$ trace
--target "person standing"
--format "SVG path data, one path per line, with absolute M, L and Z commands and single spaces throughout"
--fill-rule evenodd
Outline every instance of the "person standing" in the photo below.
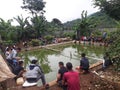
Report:
M 62 84 L 62 79 L 65 72 L 67 72 L 67 70 L 65 66 L 64 68 L 64 63 L 62 62 L 57 63 L 59 64 L 59 68 L 57 76 L 57 82 L 59 86 L 63 88 L 63 90 L 67 90 L 67 86 L 63 85 Z
M 68 72 L 64 73 L 63 78 L 63 85 L 66 85 L 67 84 L 68 88 L 67 86 L 67 90 L 80 90 L 80 84 L 79 73 L 74 71 L 72 68 L 73 68 L 72 63 L 68 62 L 66 65 Z
M 86 57 L 85 53 L 82 53 L 81 55 L 82 59 L 80 61 L 80 69 L 83 70 L 83 73 L 88 73 L 89 71 L 89 61 Z

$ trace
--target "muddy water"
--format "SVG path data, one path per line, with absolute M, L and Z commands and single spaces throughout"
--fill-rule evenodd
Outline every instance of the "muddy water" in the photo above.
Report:
M 34 51 L 28 51 L 21 53 L 21 55 L 23 59 L 25 62 L 25 66 L 26 68 L 29 64 L 31 59 L 35 58 L 38 59 L 39 63 L 43 69 L 44 70 L 47 82 L 54 80 L 55 80 L 58 69 L 58 63 L 59 61 L 63 61 L 65 65 L 67 62 L 71 62 L 72 63 L 74 67 L 79 65 L 80 64 L 80 60 L 81 56 L 80 54 L 84 52 L 85 54 L 86 52 L 88 59 L 89 57 L 90 64 L 92 64 L 98 61 L 99 60 L 103 59 L 103 55 L 104 47 L 94 46 L 89 46 L 85 45 L 87 46 L 81 45 L 65 45 L 63 46 L 59 46 L 50 48 L 53 50 L 51 50 L 45 49 L 45 48 Z

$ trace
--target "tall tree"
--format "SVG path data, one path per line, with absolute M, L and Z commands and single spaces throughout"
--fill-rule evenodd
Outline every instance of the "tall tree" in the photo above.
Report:
M 52 23 L 56 26 L 61 26 L 62 24 L 62 23 L 59 19 L 55 18 L 54 18 L 51 23 Z
M 23 0 L 23 4 L 22 8 L 26 10 L 27 10 L 31 11 L 29 12 L 33 14 L 32 15 L 36 14 L 40 14 L 39 15 L 44 13 L 45 11 L 43 9 L 45 6 L 45 2 L 42 0 Z
M 36 34 L 37 39 L 39 37 L 41 37 L 41 33 L 43 33 L 44 27 L 45 23 L 44 25 L 45 21 L 44 23 L 45 19 L 44 15 L 45 11 L 43 10 L 45 6 L 45 2 L 42 0 L 23 0 L 23 4 L 22 8 L 26 10 L 29 10 L 33 17 L 31 20 L 32 24 L 32 28 L 33 28 L 37 35 Z
M 111 17 L 117 20 L 120 20 L 120 0 L 93 0 L 94 2 L 94 4 L 97 8 L 98 6 L 100 10 L 103 11 Z

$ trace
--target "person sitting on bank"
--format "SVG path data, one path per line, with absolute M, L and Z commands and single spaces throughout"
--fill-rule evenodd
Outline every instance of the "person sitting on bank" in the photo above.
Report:
M 20 77 L 23 77 L 23 72 L 24 74 L 25 70 L 23 66 L 24 62 L 23 61 L 19 61 L 17 66 L 15 67 L 13 72 L 16 76 L 16 79 Z
M 103 69 L 104 69 L 111 65 L 112 64 L 109 54 L 106 52 L 103 58 L 104 58 L 103 65 Z
M 18 54 L 21 50 L 21 48 L 19 48 L 13 47 L 12 50 L 12 58 L 14 67 L 16 67 L 18 65 L 18 61 L 22 58 L 18 57 Z
M 80 61 L 80 68 L 83 72 L 84 73 L 88 73 L 89 71 L 89 61 L 86 57 L 85 53 L 82 53 L 81 55 L 82 59 Z
M 77 72 L 72 69 L 73 67 L 72 63 L 68 62 L 66 65 L 66 67 L 68 71 L 69 72 L 65 72 L 63 76 L 63 85 L 67 85 L 67 90 L 80 90 L 80 80 L 79 73 Z
M 12 52 L 11 48 L 6 48 L 5 54 L 7 62 L 8 62 L 8 64 L 12 65 L 13 64 L 12 57 Z
M 22 58 L 18 57 L 18 54 L 21 50 L 21 48 L 17 47 L 18 48 L 14 47 L 12 49 L 12 58 L 16 60 L 20 60 Z
M 57 63 L 59 64 L 59 68 L 57 76 L 57 82 L 59 86 L 63 88 L 63 90 L 68 90 L 64 88 L 68 88 L 66 86 L 62 85 L 62 79 L 65 72 L 67 72 L 67 69 L 68 68 L 64 67 L 64 63 L 62 62 Z
M 28 66 L 25 77 L 26 79 L 29 83 L 33 83 L 38 81 L 40 78 L 42 80 L 42 84 L 45 85 L 46 85 L 46 82 L 44 74 L 42 69 L 38 64 L 37 66 L 37 61 L 39 60 L 34 59 L 30 62 L 32 63 Z

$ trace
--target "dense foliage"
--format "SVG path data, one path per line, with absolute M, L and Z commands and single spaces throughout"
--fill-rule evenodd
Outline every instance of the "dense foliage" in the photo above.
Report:
M 98 6 L 101 10 L 102 11 L 109 15 L 111 17 L 115 19 L 119 22 L 120 18 L 120 0 L 94 0 L 95 7 L 96 6 Z M 108 49 L 109 50 L 107 50 L 112 58 L 117 56 L 117 58 L 114 58 L 114 65 L 115 65 L 117 70 L 120 70 L 120 29 L 117 29 L 119 30 L 113 33 L 111 33 L 111 37 L 110 38 L 113 42 L 112 43 Z
M 116 20 L 113 19 L 103 12 L 97 12 L 93 14 L 91 14 L 91 15 L 87 17 L 88 21 L 92 26 L 93 24 L 93 28 L 95 26 L 97 28 L 115 28 L 117 25 Z M 65 23 L 64 22 L 64 27 L 69 28 L 67 29 L 71 28 L 74 29 L 74 26 L 81 21 L 81 19 L 77 19 L 75 20 L 69 21 Z
M 36 14 L 40 14 L 44 13 L 43 7 L 44 9 L 45 5 L 45 2 L 42 0 L 23 0 L 23 4 L 22 8 L 26 10 L 29 10 L 32 14 L 32 15 Z
M 113 33 L 111 33 L 111 38 L 109 38 L 113 41 L 107 50 L 108 53 L 110 54 L 111 58 L 114 58 L 113 60 L 114 64 L 116 69 L 120 71 L 120 30 L 117 31 Z M 115 58 L 113 57 L 117 57 Z
M 85 36 L 89 34 L 89 23 L 87 17 L 87 11 L 83 11 L 81 14 L 81 19 L 79 23 L 75 26 L 77 31 L 77 39 L 80 39 L 80 36 Z
M 35 17 L 31 18 L 32 26 L 33 29 L 36 33 L 36 38 L 37 38 L 41 37 L 44 33 L 46 29 L 45 28 L 46 20 L 45 22 L 45 17 L 43 16 L 38 16 L 36 15 Z
M 117 20 L 120 20 L 120 0 L 93 0 L 94 2 L 94 4 L 95 6 L 100 8 L 101 10 L 102 11 L 109 15 L 111 17 Z
M 47 42 L 47 43 L 51 43 L 54 38 L 54 36 L 48 35 L 47 35 L 44 37 Z
M 36 39 L 32 39 L 30 43 L 30 45 L 35 46 L 39 46 L 40 44 L 40 40 Z
M 75 30 L 77 25 L 80 24 L 81 20 L 81 19 L 74 20 L 68 23 L 66 23 L 62 24 L 62 23 L 59 19 L 55 18 L 50 22 L 47 22 L 44 16 L 42 15 L 38 16 L 38 15 L 33 16 L 35 17 L 31 17 L 23 18 L 22 14 L 21 16 L 14 17 L 14 21 L 15 19 L 18 23 L 18 25 L 16 26 L 12 26 L 11 24 L 12 20 L 5 21 L 2 19 L 0 19 L 0 35 L 2 36 L 0 36 L 3 41 L 13 41 L 13 43 L 16 42 L 33 39 L 36 38 L 43 37 L 47 35 L 51 35 L 57 37 L 64 37 L 68 36 L 75 39 L 75 33 L 76 35 Z M 116 27 L 116 21 L 107 16 L 105 13 L 98 12 L 96 13 L 91 15 L 87 17 L 87 24 L 89 21 L 90 25 L 90 28 L 92 24 L 92 26 L 96 26 L 97 28 L 104 27 Z M 68 30 L 66 31 L 64 33 L 64 30 Z

